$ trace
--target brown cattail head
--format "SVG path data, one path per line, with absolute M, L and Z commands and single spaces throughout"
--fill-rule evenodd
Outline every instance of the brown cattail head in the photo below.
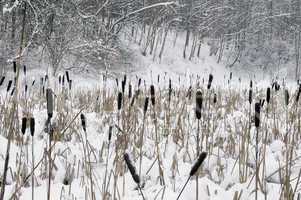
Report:
M 119 86 L 119 81 L 117 77 L 116 80 L 115 78 L 117 89 Z
M 249 104 L 252 104 L 252 89 L 249 89 Z
M 168 95 L 169 94 L 168 99 L 169 103 L 171 101 L 172 87 L 171 83 L 171 79 L 169 79 L 169 91 Z
M 146 97 L 144 105 L 144 116 L 146 114 L 148 107 L 149 101 L 149 97 Z
M 73 89 L 72 88 L 72 80 L 69 80 L 69 90 Z
M 296 98 L 296 102 L 298 103 L 300 97 L 301 91 L 301 85 L 300 83 L 299 88 Z
M 27 118 L 25 117 L 22 118 L 21 131 L 23 135 L 24 135 L 26 131 L 27 123 Z
M 158 84 L 160 81 L 160 75 L 158 75 L 157 80 Z
M 7 87 L 7 92 L 11 89 L 12 83 L 14 81 L 10 80 L 9 81 Z
M 124 155 L 124 159 L 131 174 L 134 181 L 138 184 L 140 184 L 140 178 L 136 172 L 136 170 L 134 166 L 131 161 L 130 156 L 129 157 L 128 153 L 125 153 Z
M 34 86 L 35 82 L 35 80 L 32 81 L 32 86 Z
M 0 82 L 0 86 L 2 86 L 4 82 L 5 78 L 5 76 L 2 76 Z
M 141 83 L 141 78 L 139 78 L 138 83 L 138 89 L 140 87 Z
M 70 78 L 69 73 L 68 71 L 65 71 L 67 82 L 70 82 Z
M 129 84 L 129 95 L 128 93 L 129 96 L 127 97 L 131 98 L 132 96 L 132 86 L 133 85 Z
M 59 76 L 59 85 L 61 85 L 61 76 Z
M 17 87 L 13 87 L 12 92 L 11 90 L 10 96 L 14 96 L 13 95 L 15 91 L 15 88 Z
M 51 119 L 53 115 L 53 108 L 54 110 L 53 105 L 54 107 L 53 96 L 52 91 L 49 87 L 46 91 L 47 107 L 48 118 Z
M 270 102 L 270 92 L 271 90 L 269 86 L 267 89 L 266 98 L 266 100 L 269 105 Z
M 287 107 L 289 104 L 289 92 L 286 88 L 285 93 L 285 103 Z
M 65 75 L 63 75 L 62 80 L 62 84 L 64 87 L 65 83 Z
M 25 93 L 27 93 L 28 89 L 28 85 L 26 83 L 25 88 Z
M 151 102 L 154 107 L 155 105 L 155 90 L 154 85 L 151 85 L 150 88 L 151 98 Z
M 213 75 L 211 74 L 209 74 L 209 78 L 207 87 L 208 91 L 211 87 L 211 86 L 213 79 Z
M 260 125 L 260 114 L 261 104 L 259 103 L 255 103 L 255 127 L 257 127 L 257 129 Z
M 206 152 L 202 152 L 199 156 L 197 160 L 193 166 L 192 167 L 190 172 L 190 176 L 191 176 L 195 175 L 201 165 L 204 161 L 207 156 L 207 153 Z
M 201 114 L 202 110 L 203 98 L 202 93 L 199 89 L 196 93 L 196 118 L 199 119 L 201 118 Z
M 25 74 L 26 76 L 27 69 L 25 64 L 23 67 L 24 76 Z
M 123 95 L 120 91 L 118 94 L 117 104 L 118 102 L 118 110 L 121 110 L 122 104 L 122 99 Z
M 230 72 L 230 80 L 232 80 L 232 72 Z
M 126 84 L 124 80 L 120 83 L 122 84 L 122 94 L 124 94 L 125 90 L 125 86 Z
M 30 118 L 30 130 L 31 136 L 34 136 L 35 130 L 35 119 L 34 118 Z
M 17 70 L 17 66 L 16 61 L 13 61 L 13 70 L 16 75 Z
M 109 128 L 109 138 L 108 136 L 109 141 L 111 141 L 112 135 L 112 131 L 113 127 L 111 125 Z
M 250 84 L 250 88 L 253 88 L 253 83 L 251 79 Z
M 217 102 L 217 94 L 216 93 L 214 94 L 213 103 L 216 104 Z
M 81 114 L 80 116 L 81 120 L 81 124 L 84 131 L 85 133 L 86 131 L 86 119 L 84 114 Z

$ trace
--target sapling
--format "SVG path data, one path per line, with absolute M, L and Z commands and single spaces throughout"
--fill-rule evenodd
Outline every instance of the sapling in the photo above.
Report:
M 124 155 L 124 159 L 129 170 L 133 179 L 137 185 L 140 192 L 142 196 L 143 200 L 145 200 L 145 198 L 140 185 L 140 178 L 138 174 L 137 175 L 136 170 L 134 166 L 135 165 L 133 165 L 129 155 L 127 154 L 129 153 L 125 153 Z
M 195 163 L 192 167 L 190 171 L 189 176 L 186 182 L 180 192 L 177 198 L 177 200 L 179 199 L 188 183 L 192 176 L 196 175 L 197 177 L 196 173 L 197 175 L 198 170 L 206 158 L 207 157 L 207 153 L 206 152 L 202 152 L 198 157 L 197 161 Z M 195 189 L 198 191 L 198 188 Z
M 260 123 L 260 114 L 261 104 L 259 103 L 255 103 L 255 121 L 256 133 L 256 137 L 255 141 L 256 143 L 255 152 L 256 150 L 255 157 L 255 171 L 256 175 L 255 182 L 256 187 L 255 190 L 255 200 L 259 199 L 258 198 L 258 185 L 259 177 L 258 170 L 259 172 L 258 159 L 258 142 L 259 144 L 258 138 Z
M 196 93 L 196 108 L 195 112 L 197 120 L 197 145 L 196 149 L 197 155 L 198 157 L 200 153 L 200 140 L 199 136 L 200 132 L 200 121 L 202 116 L 203 98 L 202 92 L 199 89 Z M 198 200 L 198 173 L 196 176 L 196 199 Z M 202 147 L 203 139 L 201 142 L 201 150 L 202 152 Z

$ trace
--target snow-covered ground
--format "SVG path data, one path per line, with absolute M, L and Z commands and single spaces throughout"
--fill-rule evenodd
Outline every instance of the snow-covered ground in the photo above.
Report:
M 230 71 L 221 64 L 216 64 L 216 58 L 209 56 L 209 46 L 203 45 L 200 58 L 189 61 L 182 58 L 182 40 L 179 40 L 174 47 L 169 40 L 163 59 L 159 61 L 151 56 L 142 56 L 140 47 L 136 44 L 124 42 L 125 47 L 131 51 L 134 56 L 134 68 L 122 71 L 117 85 L 114 76 L 105 81 L 102 74 L 69 74 L 72 81 L 72 90 L 68 89 L 66 78 L 64 87 L 60 84 L 57 77 L 51 77 L 51 84 L 55 97 L 55 112 L 52 122 L 55 126 L 52 153 L 52 162 L 51 199 L 91 199 L 91 187 L 96 199 L 104 199 L 104 190 L 108 191 L 106 199 L 112 199 L 116 189 L 116 199 L 132 200 L 142 198 L 136 184 L 127 169 L 123 157 L 124 152 L 129 152 L 138 174 L 140 170 L 140 151 L 142 152 L 141 179 L 142 191 L 146 199 L 176 199 L 189 176 L 190 170 L 198 156 L 196 152 L 196 140 L 198 133 L 201 140 L 200 149 L 209 154 L 199 170 L 198 189 L 199 199 L 255 199 L 255 166 L 256 129 L 254 125 L 254 103 L 266 98 L 266 87 L 270 86 L 271 80 L 263 78 L 263 74 L 244 74 L 233 71 L 230 81 Z M 297 85 L 291 81 L 287 86 L 290 94 L 289 105 L 285 107 L 284 88 L 280 79 L 281 90 L 277 92 L 273 89 L 270 104 L 264 103 L 261 113 L 261 126 L 258 133 L 259 163 L 259 180 L 258 199 L 288 199 L 285 188 L 290 188 L 296 199 L 300 190 L 298 175 L 300 171 L 300 101 L 296 103 Z M 34 199 L 47 199 L 48 181 L 48 135 L 44 130 L 47 117 L 46 100 L 39 78 L 45 75 L 44 71 L 36 69 L 28 72 L 26 77 L 21 73 L 21 81 L 20 98 L 18 102 L 18 115 L 12 119 L 21 123 L 22 116 L 34 117 L 36 121 L 36 132 L 32 143 L 29 127 L 25 136 L 21 137 L 20 126 L 16 123 L 10 151 L 9 169 L 6 181 L 5 199 L 10 199 L 14 193 L 17 199 L 31 199 L 32 144 L 34 144 L 35 176 Z M 0 173 L 2 178 L 6 153 L 9 112 L 12 106 L 13 100 L 6 88 L 9 79 L 13 80 L 14 73 L 8 73 L 4 83 L 1 87 L 0 108 Z M 195 93 L 199 88 L 202 92 L 204 100 L 199 132 L 198 121 L 195 117 Z M 180 199 L 196 199 L 196 177 L 192 176 Z M 150 101 L 144 121 L 143 107 L 146 97 L 150 97 L 150 84 L 155 85 L 156 97 L 156 106 L 152 106 Z M 123 104 L 121 110 L 117 111 L 117 98 L 123 74 L 127 75 Z M 249 80 L 254 80 L 252 106 L 248 103 Z M 86 118 L 87 136 L 81 126 L 80 114 L 84 114 Z M 165 185 L 159 184 L 159 163 L 162 169 Z M 211 90 L 207 90 L 208 77 L 210 73 L 214 76 Z M 109 126 L 113 126 L 111 143 L 108 142 Z M 119 174 L 116 188 L 114 185 L 114 175 L 117 169 Z M 172 86 L 171 99 L 169 103 L 169 78 Z M 24 94 L 24 86 L 27 81 L 29 87 L 28 94 Z M 140 93 L 132 104 L 135 92 L 139 89 Z M 132 95 L 129 99 L 129 84 L 132 84 Z M 138 81 L 141 76 L 142 82 L 138 89 Z M 217 102 L 213 103 L 214 93 L 217 97 Z M 141 147 L 140 142 L 142 134 L 144 139 Z M 32 80 L 36 80 L 35 84 L 31 86 Z M 191 97 L 189 88 L 191 85 Z

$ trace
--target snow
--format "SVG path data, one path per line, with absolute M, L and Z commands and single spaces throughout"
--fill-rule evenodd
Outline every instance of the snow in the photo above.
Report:
M 87 121 L 87 137 L 89 144 L 92 172 L 96 199 L 102 199 L 107 155 L 109 157 L 107 181 L 110 180 L 108 190 L 111 196 L 115 187 L 112 172 L 115 168 L 114 159 L 116 154 L 115 149 L 121 147 L 119 139 L 123 134 L 114 126 L 118 125 L 128 136 L 131 143 L 127 149 L 137 170 L 139 169 L 139 148 L 137 137 L 144 131 L 143 155 L 141 180 L 144 184 L 142 190 L 146 199 L 176 199 L 184 184 L 189 177 L 190 170 L 197 157 L 196 150 L 197 121 L 194 116 L 195 108 L 194 95 L 191 100 L 185 98 L 189 85 L 195 92 L 199 81 L 206 102 L 200 132 L 204 137 L 207 129 L 207 116 L 210 116 L 210 135 L 207 142 L 203 142 L 202 146 L 210 145 L 209 155 L 201 167 L 198 187 L 199 199 L 211 200 L 232 199 L 241 193 L 240 199 L 255 199 L 255 180 L 254 176 L 255 166 L 255 140 L 256 130 L 253 123 L 250 130 L 250 143 L 245 151 L 249 153 L 249 157 L 243 167 L 248 166 L 248 173 L 245 181 L 241 181 L 238 159 L 241 154 L 240 143 L 246 132 L 249 120 L 248 85 L 252 75 L 233 72 L 233 79 L 228 83 L 230 70 L 225 68 L 222 63 L 216 63 L 216 58 L 209 56 L 209 46 L 203 44 L 199 58 L 194 58 L 190 61 L 182 58 L 183 40 L 179 40 L 174 47 L 171 39 L 167 43 L 167 48 L 162 60 L 154 59 L 152 55 L 142 56 L 140 46 L 124 40 L 124 46 L 133 52 L 135 68 L 120 73 L 120 77 L 126 73 L 129 80 L 137 90 L 137 76 L 145 80 L 141 87 L 142 92 L 129 116 L 127 99 L 119 124 L 116 102 L 117 92 L 121 89 L 116 87 L 115 77 L 109 79 L 105 85 L 101 74 L 71 74 L 74 85 L 72 91 L 58 85 L 58 77 L 51 77 L 51 85 L 57 100 L 62 101 L 63 106 L 56 110 L 53 121 L 58 125 L 64 121 L 53 149 L 52 157 L 54 161 L 53 178 L 51 184 L 51 199 L 90 199 L 90 183 L 87 170 L 82 165 L 85 159 L 84 141 L 85 135 L 81 127 L 79 117 L 71 121 L 80 112 L 85 114 Z M 265 177 L 262 177 L 263 165 L 259 168 L 259 179 L 266 179 L 267 199 L 279 199 L 281 191 L 281 178 L 278 172 L 280 167 L 285 166 L 285 157 L 286 147 L 283 137 L 286 132 L 286 122 L 283 92 L 281 91 L 273 96 L 276 106 L 275 111 L 279 138 L 274 138 L 274 124 L 272 112 L 266 117 L 265 105 L 262 111 L 262 121 L 259 146 L 260 158 L 265 157 Z M 46 75 L 42 69 L 32 69 L 27 76 L 27 83 L 36 80 L 36 85 L 30 88 L 30 101 L 33 105 L 30 112 L 36 118 L 36 133 L 34 137 L 34 149 L 35 164 L 44 159 L 44 153 L 48 148 L 48 135 L 43 131 L 47 115 L 45 97 L 39 94 L 40 89 L 39 84 L 40 77 Z M 144 130 L 142 129 L 143 117 L 143 105 L 145 96 L 149 96 L 148 87 L 154 83 L 157 94 L 157 120 L 160 141 L 159 145 L 166 185 L 161 187 L 158 178 L 158 166 L 157 162 L 151 167 L 156 158 L 156 152 L 154 136 L 155 128 L 150 109 L 147 113 Z M 23 153 L 21 160 L 25 167 L 24 174 L 29 175 L 32 164 L 31 149 L 32 145 L 28 128 L 22 147 L 14 139 L 11 146 L 9 165 L 14 175 L 18 168 L 17 161 L 22 148 Z M 128 170 L 124 175 L 117 179 L 118 199 L 129 200 L 143 199 Z M 48 164 L 42 161 L 35 171 L 35 199 L 47 199 Z M 300 158 L 301 154 L 299 141 L 294 145 L 291 184 L 292 188 L 297 187 L 297 193 L 301 188 L 296 181 L 300 170 Z M 265 98 L 265 88 L 272 81 L 260 78 L 254 79 L 254 102 Z M 205 90 L 209 73 L 214 75 L 212 94 L 218 93 L 218 105 L 211 104 L 211 109 L 208 113 L 207 101 L 210 93 Z M 180 199 L 185 200 L 196 199 L 196 179 L 192 176 Z M 9 199 L 16 189 L 16 179 L 8 172 L 5 199 Z M 7 140 L 2 134 L 0 138 L 0 174 L 3 172 Z M 30 177 L 27 184 L 18 192 L 18 199 L 32 199 Z M 1 90 L 1 109 L 7 108 L 11 99 L 2 85 Z M 168 85 L 169 77 L 172 81 L 173 93 L 170 112 L 167 105 Z M 109 125 L 113 125 L 113 135 L 108 154 L 107 150 Z M 24 104 L 20 103 L 18 117 L 20 121 L 25 111 Z M 291 81 L 287 86 L 292 94 L 298 87 Z M 263 149 L 265 145 L 264 136 L 265 130 L 269 134 L 265 154 Z M 166 117 L 171 111 L 171 125 L 167 128 Z M 63 185 L 68 173 L 72 176 L 69 185 Z M 295 110 L 292 97 L 289 109 L 292 116 Z M 298 119 L 292 117 L 291 126 L 297 126 Z M 257 199 L 265 199 L 264 194 L 259 190 Z M 12 73 L 8 73 L 5 83 L 14 77 Z M 108 92 L 105 100 L 102 93 L 105 88 Z M 168 129 L 172 132 L 169 136 L 165 136 Z M 157 84 L 157 75 L 161 76 Z M 124 163 L 122 155 L 119 161 Z M 25 76 L 20 77 L 25 83 Z M 244 77 L 240 83 L 239 77 Z M 95 101 L 99 95 L 99 102 Z M 63 75 L 63 71 L 57 75 Z

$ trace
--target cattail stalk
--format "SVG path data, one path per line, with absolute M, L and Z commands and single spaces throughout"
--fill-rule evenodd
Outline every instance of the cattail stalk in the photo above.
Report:
M 258 157 L 258 142 L 259 144 L 258 138 L 260 123 L 260 111 L 261 105 L 260 103 L 256 103 L 255 106 L 255 119 L 256 135 L 256 144 L 255 151 L 256 149 L 255 158 L 255 166 L 256 170 L 255 171 L 256 175 L 255 182 L 255 200 L 259 199 L 258 198 L 258 188 L 259 174 Z
M 144 134 L 144 130 L 146 115 L 148 108 L 149 101 L 149 97 L 146 97 L 144 105 L 143 119 L 142 126 L 141 134 L 140 139 L 140 156 L 139 154 L 140 158 L 139 173 L 139 177 L 141 177 L 142 160 L 142 156 L 143 150 L 142 152 L 143 142 Z
M 34 118 L 30 118 L 30 130 L 32 141 L 32 176 L 31 174 L 32 182 L 32 200 L 34 200 L 34 186 L 35 188 L 34 179 L 34 168 L 35 164 L 34 160 L 35 162 L 34 157 L 34 141 L 35 125 L 35 120 Z

